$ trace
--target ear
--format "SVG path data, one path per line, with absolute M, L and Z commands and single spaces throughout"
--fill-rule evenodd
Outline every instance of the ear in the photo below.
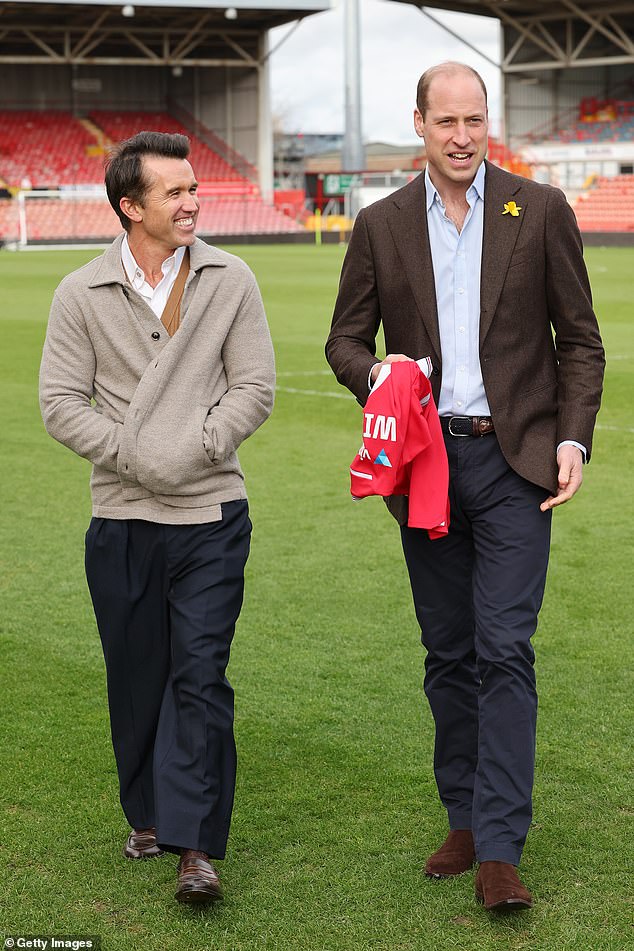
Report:
M 122 211 L 131 221 L 138 222 L 142 221 L 143 218 L 141 206 L 127 197 L 122 197 L 119 204 Z
M 414 126 L 416 133 L 420 138 L 424 138 L 424 121 L 421 113 L 418 108 L 415 108 L 414 113 Z

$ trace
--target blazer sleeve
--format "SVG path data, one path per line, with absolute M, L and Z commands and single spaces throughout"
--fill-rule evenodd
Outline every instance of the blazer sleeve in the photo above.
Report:
M 557 444 L 564 440 L 574 440 L 584 445 L 590 459 L 594 423 L 600 406 L 605 357 L 596 316 L 593 309 L 590 285 L 583 257 L 582 241 L 573 211 L 560 190 L 551 188 L 546 209 L 545 235 L 546 247 L 546 286 L 549 315 L 555 334 L 555 349 L 557 362 L 558 398 Z
M 368 397 L 368 378 L 371 367 L 376 363 L 376 338 L 381 321 L 374 256 L 365 213 L 363 209 L 357 216 L 344 260 L 330 333 L 326 345 L 326 357 L 339 382 L 350 390 L 363 405 Z

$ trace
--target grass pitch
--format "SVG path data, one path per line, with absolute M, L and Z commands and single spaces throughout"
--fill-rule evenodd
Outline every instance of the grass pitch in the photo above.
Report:
M 445 818 L 436 796 L 432 770 L 432 723 L 422 692 L 423 658 L 395 524 L 377 499 L 351 504 L 347 468 L 359 445 L 360 409 L 330 375 L 322 355 L 344 250 L 326 246 L 239 248 L 260 281 L 276 347 L 280 385 L 273 417 L 241 450 L 255 528 L 244 609 L 235 639 L 229 674 L 236 690 L 239 779 L 229 852 L 221 871 L 227 899 L 202 914 L 174 903 L 175 859 L 127 863 L 120 854 L 127 829 L 118 805 L 116 775 L 110 745 L 102 658 L 83 571 L 83 537 L 90 515 L 87 464 L 45 436 L 37 407 L 37 372 L 51 293 L 61 277 L 95 252 L 0 254 L 2 296 L 0 366 L 2 517 L 0 523 L 1 746 L 0 934 L 101 935 L 105 951 L 250 951 L 263 948 L 284 951 L 484 951 L 508 949 L 622 951 L 631 946 L 632 764 L 630 647 L 632 620 L 631 473 L 634 467 L 632 396 L 631 250 L 588 249 L 587 258 L 608 355 L 606 388 L 592 460 L 580 496 L 554 514 L 553 552 L 544 608 L 535 641 L 540 702 L 534 824 L 522 862 L 522 875 L 536 896 L 535 909 L 513 917 L 490 917 L 474 903 L 472 874 L 440 883 L 423 879 L 423 860 L 445 835 Z

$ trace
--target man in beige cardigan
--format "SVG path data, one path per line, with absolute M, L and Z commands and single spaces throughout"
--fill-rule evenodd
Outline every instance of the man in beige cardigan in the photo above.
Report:
M 223 897 L 213 860 L 224 858 L 235 789 L 236 754 L 233 733 L 233 692 L 225 674 L 235 624 L 241 607 L 251 528 L 243 476 L 235 450 L 270 416 L 274 393 L 274 357 L 260 294 L 252 273 L 242 261 L 194 237 L 199 204 L 187 137 L 144 131 L 115 148 L 106 170 L 106 192 L 125 229 L 104 254 L 62 280 L 53 300 L 41 367 L 40 395 L 43 420 L 50 435 L 92 463 L 92 519 L 86 537 L 86 570 L 106 663 L 111 728 L 123 809 L 131 828 L 123 853 L 130 859 L 157 857 L 168 851 L 179 854 L 177 900 L 207 903 Z

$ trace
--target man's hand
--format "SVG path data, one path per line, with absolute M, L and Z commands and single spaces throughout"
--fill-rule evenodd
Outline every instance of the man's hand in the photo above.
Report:
M 576 446 L 570 445 L 562 445 L 557 454 L 557 459 L 559 468 L 558 479 L 558 490 L 555 496 L 549 496 L 540 506 L 540 510 L 544 512 L 568 501 L 580 488 L 582 481 L 582 470 L 583 456 L 581 451 Z
M 413 362 L 413 358 L 407 356 L 403 354 L 389 354 L 383 361 L 376 363 L 371 372 L 371 381 L 373 385 L 376 381 L 381 366 L 397 362 Z

